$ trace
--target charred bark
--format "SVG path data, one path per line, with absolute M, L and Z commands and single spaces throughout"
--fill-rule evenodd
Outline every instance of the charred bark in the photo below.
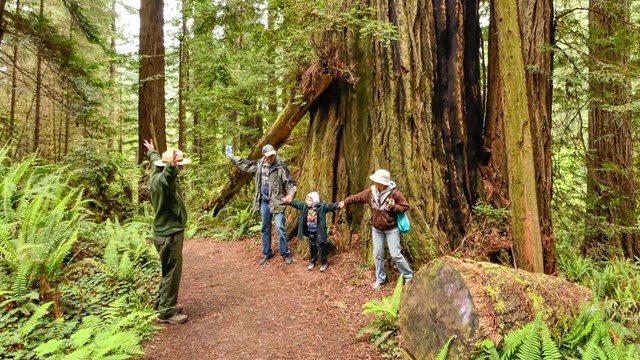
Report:
M 449 257 L 445 257 L 434 261 L 416 273 L 401 298 L 399 322 L 404 345 L 416 359 L 433 359 L 452 335 L 458 336 L 449 348 L 449 358 L 468 359 L 477 341 L 488 338 L 499 344 L 508 332 L 520 327 L 535 319 L 536 314 L 543 314 L 545 320 L 551 327 L 561 325 L 578 312 L 581 302 L 592 297 L 589 289 L 554 276 L 533 273 L 484 262 L 467 261 Z

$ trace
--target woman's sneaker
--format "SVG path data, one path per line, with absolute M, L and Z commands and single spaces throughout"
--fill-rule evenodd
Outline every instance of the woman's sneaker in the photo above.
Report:
M 308 270 L 313 270 L 315 266 L 315 263 L 312 262 L 311 261 L 307 267 Z
M 326 264 L 321 264 L 320 269 L 321 272 L 324 272 L 327 268 L 328 265 Z

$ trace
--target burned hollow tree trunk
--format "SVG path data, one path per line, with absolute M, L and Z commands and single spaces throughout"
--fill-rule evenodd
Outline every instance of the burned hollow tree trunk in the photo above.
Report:
M 399 319 L 400 329 L 405 346 L 416 359 L 432 359 L 452 335 L 458 336 L 449 348 L 449 358 L 467 359 L 476 342 L 488 338 L 499 344 L 506 333 L 531 322 L 539 312 L 552 328 L 578 312 L 581 302 L 591 297 L 590 290 L 557 277 L 543 274 L 538 274 L 484 262 L 467 261 L 450 257 L 445 257 L 434 261 L 416 273 L 401 298 Z
M 479 33 L 477 1 L 373 0 L 363 2 L 345 1 L 329 1 L 328 11 L 340 11 L 359 6 L 377 10 L 372 20 L 393 24 L 397 30 L 397 39 L 387 41 L 373 36 L 361 36 L 356 29 L 326 33 L 323 47 L 345 61 L 360 80 L 354 88 L 336 81 L 310 110 L 310 124 L 298 184 L 299 194 L 318 190 L 325 201 L 339 201 L 370 186 L 369 175 L 378 168 L 388 169 L 393 179 L 409 201 L 412 231 L 405 235 L 405 253 L 413 262 L 420 262 L 449 251 L 461 242 L 471 218 L 471 208 L 477 197 L 475 179 L 481 139 L 482 112 L 479 85 Z M 371 255 L 371 225 L 367 207 L 351 206 L 349 211 L 333 215 L 329 220 L 344 226 L 338 226 L 339 235 L 334 233 L 333 242 L 340 249 L 359 247 L 367 258 Z

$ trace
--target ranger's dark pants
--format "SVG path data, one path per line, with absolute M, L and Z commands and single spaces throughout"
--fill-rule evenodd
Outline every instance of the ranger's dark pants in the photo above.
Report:
M 179 232 L 166 236 L 154 236 L 154 245 L 159 254 L 162 268 L 162 278 L 160 282 L 156 303 L 160 318 L 165 319 L 171 317 L 176 314 L 176 310 L 182 270 L 183 259 L 182 255 L 184 231 Z

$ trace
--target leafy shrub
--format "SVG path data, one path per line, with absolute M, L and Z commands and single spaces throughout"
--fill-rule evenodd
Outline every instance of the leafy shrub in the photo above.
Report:
M 111 218 L 116 218 L 122 221 L 133 216 L 136 209 L 136 186 L 140 173 L 140 168 L 132 165 L 123 154 L 116 152 L 104 153 L 99 146 L 94 146 L 89 142 L 84 146 L 79 146 L 65 158 L 65 163 L 73 165 L 69 169 L 69 185 L 75 188 L 79 187 L 85 189 L 85 197 L 91 200 L 87 208 L 92 211 L 95 219 L 99 221 Z

